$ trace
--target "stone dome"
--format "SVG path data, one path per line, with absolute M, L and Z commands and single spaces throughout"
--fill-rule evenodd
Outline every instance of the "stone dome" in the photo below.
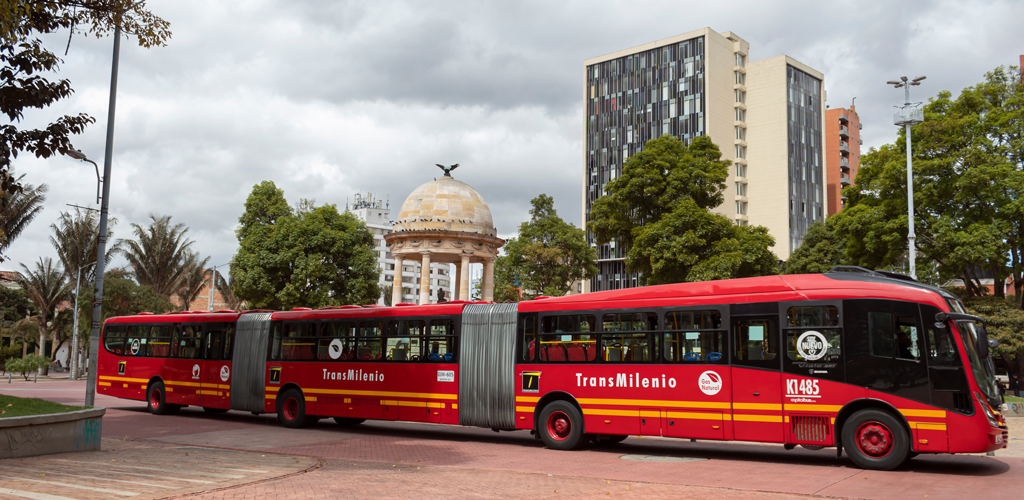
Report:
M 483 198 L 474 188 L 448 175 L 426 183 L 414 190 L 403 203 L 394 230 L 399 231 L 412 231 L 435 230 L 475 233 L 492 236 L 496 236 L 496 231 L 488 205 Z

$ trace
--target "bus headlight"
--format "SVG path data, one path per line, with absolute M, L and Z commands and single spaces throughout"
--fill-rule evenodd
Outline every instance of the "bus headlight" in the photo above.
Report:
M 982 398 L 979 394 L 975 392 L 975 396 L 982 408 L 985 414 L 988 419 L 991 426 L 996 428 L 1000 427 L 999 423 L 999 419 L 996 417 L 995 413 L 986 400 Z

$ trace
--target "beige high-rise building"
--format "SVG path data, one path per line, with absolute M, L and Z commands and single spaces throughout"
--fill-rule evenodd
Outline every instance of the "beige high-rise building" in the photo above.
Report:
M 706 134 L 721 148 L 724 157 L 733 162 L 723 205 L 713 209 L 741 225 L 755 224 L 768 226 L 777 243 L 773 251 L 784 260 L 802 239 L 810 222 L 822 220 L 823 80 L 822 74 L 786 56 L 749 63 L 749 43 L 731 32 L 719 33 L 706 28 L 585 61 L 583 167 L 583 222 L 587 223 L 593 202 L 603 194 L 605 184 L 621 174 L 623 163 L 649 140 L 668 133 L 688 143 L 695 137 Z M 638 286 L 638 276 L 625 272 L 625 250 L 614 242 L 597 246 L 592 234 L 587 235 L 598 250 L 598 276 L 584 284 L 586 292 Z

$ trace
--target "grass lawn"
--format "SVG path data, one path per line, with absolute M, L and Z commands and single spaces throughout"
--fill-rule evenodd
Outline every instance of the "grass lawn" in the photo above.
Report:
M 22 398 L 4 395 L 0 395 L 0 418 L 61 413 L 63 413 L 85 409 L 85 407 L 63 405 L 56 403 L 35 398 Z
M 1005 401 L 1005 402 L 1009 403 L 1011 402 L 1024 403 L 1024 398 L 1011 396 L 1010 395 L 1006 395 L 1005 397 L 1004 395 Z

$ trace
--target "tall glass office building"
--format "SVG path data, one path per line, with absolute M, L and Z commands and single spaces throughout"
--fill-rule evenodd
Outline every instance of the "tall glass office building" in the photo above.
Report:
M 730 32 L 719 33 L 707 28 L 585 61 L 584 190 L 582 213 L 586 224 L 594 201 L 604 193 L 605 184 L 621 175 L 624 162 L 642 148 L 646 141 L 668 133 L 688 143 L 696 136 L 709 135 L 734 165 L 727 185 L 725 202 L 714 210 L 740 225 L 757 224 L 768 226 L 778 242 L 774 251 L 784 259 L 802 238 L 818 211 L 810 210 L 810 218 L 795 217 L 791 223 L 785 201 L 759 199 L 759 193 L 770 199 L 779 193 L 766 190 L 782 188 L 805 203 L 814 199 L 821 208 L 821 172 L 814 173 L 814 165 L 821 166 L 821 87 L 821 74 L 783 56 L 802 77 L 794 79 L 794 89 L 799 91 L 801 99 L 812 95 L 813 105 L 794 101 L 793 118 L 786 118 L 763 131 L 752 128 L 750 109 L 758 106 L 748 94 L 749 78 L 774 80 L 775 66 L 767 67 L 765 75 L 752 74 L 754 65 L 747 65 L 749 43 Z M 587 292 L 638 286 L 638 275 L 626 272 L 625 259 L 626 249 L 614 242 L 598 246 L 593 234 L 588 232 L 589 242 L 598 249 L 598 275 L 584 286 Z M 786 152 L 790 137 L 802 136 L 804 141 L 793 145 L 793 154 L 754 162 L 750 156 L 758 157 L 749 141 L 772 143 Z M 769 96 L 759 96 L 765 103 L 772 102 L 784 114 L 789 108 L 786 88 L 778 88 Z M 784 71 L 778 81 L 789 81 Z

